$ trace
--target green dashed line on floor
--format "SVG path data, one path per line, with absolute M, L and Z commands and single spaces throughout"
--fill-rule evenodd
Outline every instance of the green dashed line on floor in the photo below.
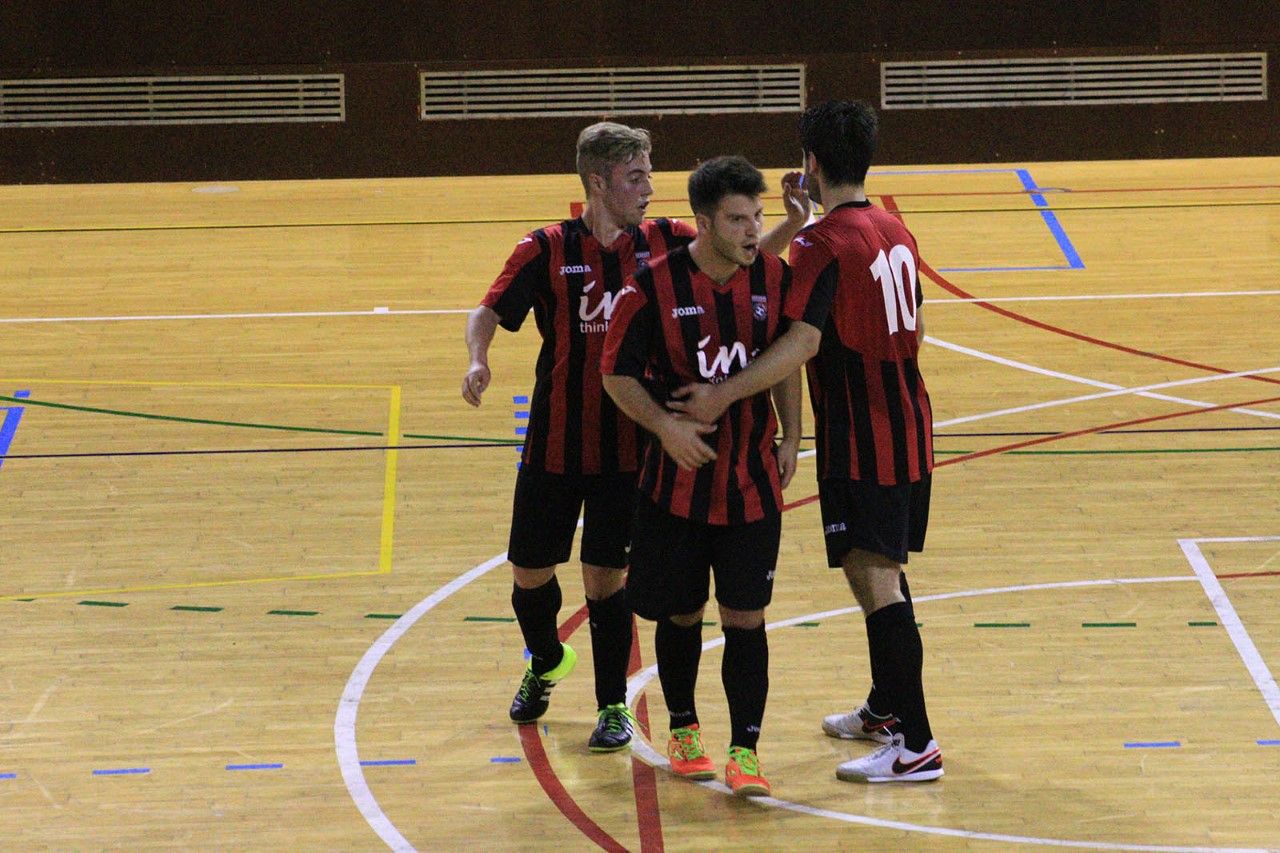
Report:
M 127 603 L 121 602 L 114 602 L 90 600 L 83 600 L 78 602 L 78 605 L 116 608 L 120 608 L 128 606 Z
M 279 609 L 268 611 L 268 615 L 299 616 L 313 616 L 318 615 L 319 611 L 310 611 L 292 610 Z
M 1215 621 L 1190 621 L 1186 624 L 1191 627 L 1215 627 L 1219 624 Z
M 1086 622 L 1082 623 L 1082 628 L 1108 628 L 1131 627 L 1136 627 L 1137 622 Z
M 176 611 L 193 612 L 219 612 L 225 609 L 221 607 L 203 606 L 199 606 L 178 605 L 169 609 Z
M 793 627 L 818 627 L 820 624 L 820 622 L 812 621 L 814 622 L 804 622 L 798 623 Z
M 470 622 L 496 622 L 509 623 L 517 621 L 515 617 L 474 616 L 466 616 L 463 621 Z
M 1026 622 L 991 622 L 981 623 L 974 623 L 973 627 L 978 628 L 1030 628 L 1032 623 Z
M 403 614 L 368 613 L 364 618 L 369 619 L 387 619 L 392 620 L 400 618 Z

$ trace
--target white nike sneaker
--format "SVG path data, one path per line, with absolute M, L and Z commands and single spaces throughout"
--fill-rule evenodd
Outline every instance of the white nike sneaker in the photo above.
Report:
M 862 706 L 846 714 L 836 714 L 827 716 L 823 719 L 822 728 L 825 734 L 833 738 L 869 740 L 887 745 L 891 740 L 890 727 L 899 721 L 894 717 L 879 718 L 872 713 L 865 702 Z
M 836 769 L 836 777 L 843 781 L 876 782 L 918 782 L 934 780 L 944 775 L 941 751 L 936 741 L 932 739 L 921 753 L 913 753 L 905 748 L 903 734 L 895 733 L 890 736 L 890 742 L 865 757 L 842 763 Z

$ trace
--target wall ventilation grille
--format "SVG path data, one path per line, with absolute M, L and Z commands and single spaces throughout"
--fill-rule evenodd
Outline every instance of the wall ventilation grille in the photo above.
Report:
M 340 122 L 345 120 L 344 74 L 307 74 L 293 75 L 135 77 L 0 80 L 0 126 L 41 126 L 60 127 L 118 125 L 153 125 L 287 122 Z
M 1266 53 L 1211 54 L 934 61 L 881 63 L 881 106 L 902 109 L 1020 106 L 1038 106 L 1267 100 Z
M 804 67 L 800 65 L 754 65 L 746 66 L 721 66 L 465 71 L 428 71 L 420 73 L 420 115 L 424 120 L 623 115 L 795 112 L 804 109 Z

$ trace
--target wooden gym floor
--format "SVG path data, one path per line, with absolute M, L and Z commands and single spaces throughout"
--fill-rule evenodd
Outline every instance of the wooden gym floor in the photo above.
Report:
M 463 320 L 526 230 L 564 217 L 581 192 L 574 177 L 0 188 L 0 644 L 0 844 L 16 848 L 479 849 L 1002 849 L 1012 845 L 1160 849 L 1279 846 L 1280 660 L 1280 159 L 875 168 L 868 191 L 903 215 L 922 245 L 929 340 L 921 359 L 937 413 L 939 461 L 928 550 L 909 566 L 926 648 L 926 690 L 948 773 L 938 784 L 889 788 L 837 782 L 834 764 L 867 749 L 823 737 L 820 716 L 856 704 L 868 684 L 864 631 L 841 577 L 825 568 L 809 458 L 790 489 L 771 625 L 772 688 L 760 751 L 778 799 L 737 802 L 717 782 L 696 787 L 651 767 L 666 738 L 649 625 L 640 624 L 632 698 L 654 729 L 630 754 L 590 756 L 584 746 L 595 717 L 589 662 L 559 688 L 543 724 L 518 730 L 505 716 L 524 661 L 503 556 L 523 399 L 531 390 L 537 333 L 500 334 L 491 356 L 495 380 L 478 412 L 461 402 Z M 729 728 L 719 681 L 719 626 L 707 627 L 699 701 L 710 748 L 720 758 Z M 576 566 L 562 569 L 564 633 L 589 656 Z M 661 173 L 652 215 L 686 215 L 682 173 Z

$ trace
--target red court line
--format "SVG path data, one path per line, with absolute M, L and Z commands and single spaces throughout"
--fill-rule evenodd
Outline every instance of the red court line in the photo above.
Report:
M 1243 402 L 1225 404 L 1208 408 L 1197 408 L 1102 425 L 1079 430 L 1041 437 L 950 458 L 935 464 L 935 469 L 958 463 L 1032 446 L 1095 433 L 1115 428 L 1176 418 L 1246 406 L 1260 405 L 1280 401 L 1280 396 Z M 783 512 L 815 502 L 820 498 L 817 494 L 783 505 Z M 1238 577 L 1230 575 L 1221 575 L 1218 577 Z M 1280 574 L 1279 572 L 1262 574 Z M 1238 575 L 1242 577 L 1255 575 Z
M 536 724 L 517 726 L 526 758 L 537 780 L 550 800 L 557 808 L 582 834 L 605 850 L 626 852 L 626 848 L 591 819 L 577 803 L 561 782 L 551 765 L 545 750 Z M 559 639 L 564 642 L 586 621 L 588 612 L 585 604 L 559 627 Z
M 626 848 L 593 821 L 578 805 L 565 788 L 551 767 L 535 724 L 518 726 L 521 741 L 529 764 L 543 789 L 562 814 L 589 839 L 605 850 L 627 853 Z
M 631 759 L 633 784 L 642 853 L 663 853 L 664 845 L 660 809 L 657 793 L 656 771 L 653 767 L 641 761 L 633 755 Z M 632 647 L 627 676 L 635 675 L 642 667 L 638 627 L 633 616 L 632 629 Z M 642 735 L 647 739 L 651 738 L 646 696 L 642 693 L 636 705 L 636 715 Z
M 1267 577 L 1280 576 L 1280 571 L 1264 571 L 1262 572 L 1239 573 L 1227 574 L 1219 574 L 1215 576 L 1220 579 L 1239 579 L 1244 578 Z
M 991 191 L 900 192 L 892 194 L 897 197 L 943 197 L 998 196 L 1005 195 L 1026 196 L 1034 194 L 1072 195 L 1083 194 L 1111 193 L 1194 192 L 1244 190 L 1267 190 L 1280 189 L 1280 184 L 1263 184 L 1259 185 L 1187 186 L 1178 187 L 1106 188 L 1075 189 L 1063 187 L 1046 187 Z M 688 198 L 658 199 L 651 199 L 651 203 L 672 203 L 685 202 Z M 783 196 L 765 195 L 760 197 L 765 200 L 780 200 Z M 1041 208 L 1028 207 L 1028 211 L 1033 212 Z
M 1104 340 L 1067 329 L 1051 325 L 987 302 L 977 301 L 972 304 L 1013 320 L 1050 332 L 1095 345 L 1131 354 L 1218 374 L 1227 374 L 1235 371 L 1155 353 Z M 937 273 L 927 262 L 920 260 L 920 271 L 941 287 L 954 295 L 967 299 L 978 299 L 974 296 Z M 891 195 L 880 196 L 885 210 L 902 219 L 902 212 Z M 1280 384 L 1280 380 L 1265 376 L 1246 375 L 1242 378 L 1274 384 Z

